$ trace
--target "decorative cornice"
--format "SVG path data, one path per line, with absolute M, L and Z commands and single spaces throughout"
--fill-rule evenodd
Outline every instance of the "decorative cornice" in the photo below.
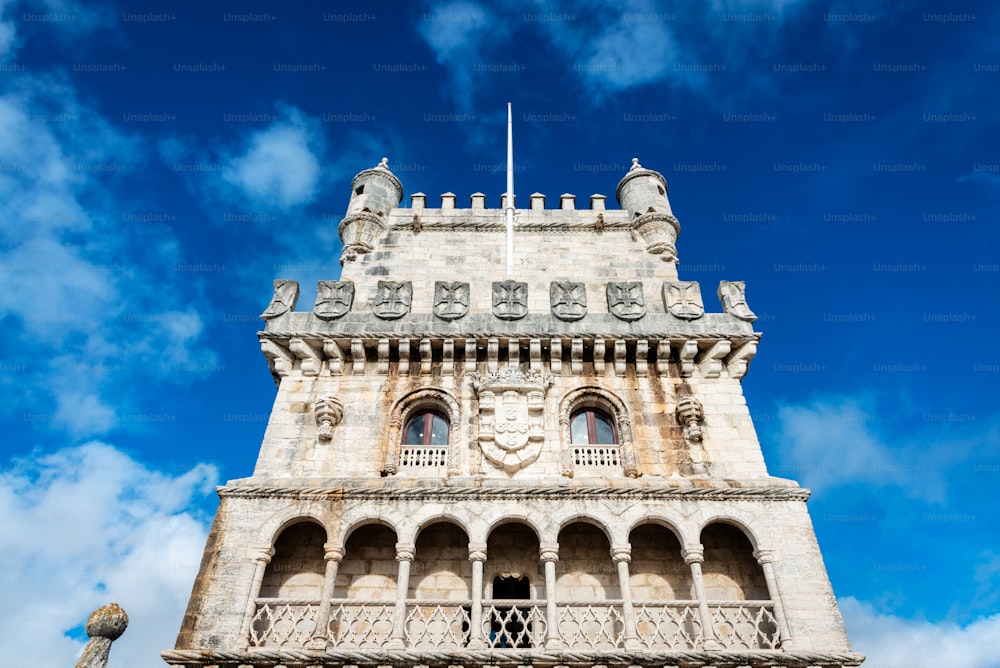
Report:
M 565 340 L 574 339 L 617 339 L 636 340 L 641 339 L 678 341 L 689 340 L 716 340 L 727 339 L 745 341 L 750 340 L 760 342 L 761 332 L 737 333 L 707 332 L 662 332 L 657 334 L 585 331 L 561 332 L 555 333 L 551 330 L 529 331 L 518 330 L 502 331 L 500 327 L 486 331 L 465 331 L 461 330 L 441 331 L 424 331 L 402 332 L 398 329 L 392 330 L 378 330 L 370 329 L 360 333 L 329 331 L 258 331 L 258 339 L 283 340 L 294 338 L 318 340 L 357 338 L 364 340 L 375 340 L 384 338 L 394 340 L 402 338 L 415 339 L 464 339 L 468 338 L 479 339 L 516 337 L 523 339 L 535 338 L 545 340 L 557 338 Z
M 240 666 L 309 666 L 336 667 L 347 665 L 370 667 L 391 665 L 401 668 L 409 666 L 445 667 L 454 665 L 480 668 L 484 666 L 587 666 L 604 665 L 627 666 L 667 666 L 732 668 L 749 666 L 753 668 L 845 668 L 859 666 L 865 659 L 864 655 L 852 652 L 816 652 L 769 650 L 747 651 L 625 651 L 583 651 L 538 649 L 520 650 L 495 650 L 415 651 L 381 649 L 319 650 L 296 649 L 260 650 L 249 652 L 229 652 L 202 648 L 185 650 L 166 650 L 160 655 L 168 665 L 187 668 L 215 666 L 222 668 L 236 668 Z
M 533 487 L 529 486 L 511 487 L 425 487 L 403 488 L 395 486 L 369 487 L 347 483 L 341 486 L 312 487 L 273 485 L 230 485 L 216 488 L 220 497 L 233 498 L 280 498 L 302 500 L 334 500 L 347 498 L 370 500 L 439 500 L 453 503 L 468 500 L 582 499 L 628 499 L 651 500 L 672 499 L 701 500 L 806 501 L 812 493 L 808 489 L 797 487 L 735 487 L 689 488 L 667 487 L 624 488 L 608 487 Z

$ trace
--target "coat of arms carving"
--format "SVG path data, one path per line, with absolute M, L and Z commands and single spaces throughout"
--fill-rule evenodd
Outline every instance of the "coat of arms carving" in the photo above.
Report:
M 470 288 L 469 283 L 463 282 L 445 282 L 437 281 L 435 285 L 433 312 L 435 316 L 445 320 L 453 320 L 461 318 L 468 313 Z
M 704 306 L 698 281 L 680 281 L 678 282 L 664 282 L 663 287 L 663 298 L 665 307 L 668 313 L 680 319 L 689 320 L 698 319 L 704 315 Z
M 412 282 L 379 281 L 373 307 L 374 314 L 379 318 L 388 320 L 400 318 L 409 312 L 412 298 Z
M 551 282 L 550 287 L 550 304 L 553 315 L 560 320 L 569 321 L 575 321 L 584 317 L 587 312 L 586 290 L 584 283 L 572 282 Z
M 745 295 L 745 282 L 741 281 L 732 282 L 728 281 L 720 281 L 718 292 L 718 297 L 722 305 L 724 312 L 730 314 L 739 319 L 749 322 L 755 321 L 757 317 L 750 309 L 747 303 Z
M 510 280 L 493 283 L 493 313 L 496 317 L 507 320 L 513 320 L 522 318 L 528 313 L 527 292 L 527 283 Z
M 317 285 L 317 296 L 313 311 L 316 316 L 324 320 L 331 320 L 339 318 L 348 313 L 351 309 L 355 292 L 354 283 L 349 281 L 319 281 Z
M 483 376 L 477 372 L 471 373 L 472 385 L 478 397 L 480 413 L 478 443 L 485 457 L 491 462 L 512 473 L 534 462 L 540 453 L 544 439 L 544 422 L 543 418 L 544 398 L 552 378 L 535 371 L 522 372 L 515 366 L 507 366 Z
M 265 310 L 259 317 L 266 320 L 272 319 L 294 310 L 299 294 L 299 286 L 298 281 L 277 279 L 273 281 L 273 296 L 268 306 Z
M 608 282 L 607 287 L 608 310 L 616 317 L 622 320 L 633 321 L 642 318 L 646 313 L 641 282 Z

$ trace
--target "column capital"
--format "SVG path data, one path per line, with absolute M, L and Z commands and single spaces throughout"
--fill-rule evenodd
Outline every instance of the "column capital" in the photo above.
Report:
M 268 564 L 275 553 L 274 547 L 268 546 L 257 546 L 251 549 L 252 558 L 256 561 Z
M 326 560 L 339 562 L 343 559 L 345 552 L 344 547 L 330 543 L 325 543 L 324 546 L 325 553 L 324 554 Z
M 760 565 L 769 564 L 774 562 L 774 550 L 766 549 L 762 550 L 756 550 L 752 553 L 754 557 Z
M 686 564 L 699 563 L 703 563 L 704 559 L 704 549 L 702 545 L 698 545 L 682 549 L 681 555 Z
M 548 562 L 558 562 L 559 558 L 558 550 L 559 546 L 558 543 L 552 543 L 550 544 L 541 544 L 539 550 L 540 559 L 543 563 Z
M 468 543 L 469 560 L 475 562 L 483 562 L 487 560 L 487 543 Z
M 415 545 L 398 543 L 396 545 L 396 560 L 401 561 L 412 562 L 415 557 Z
M 610 553 L 613 561 L 616 564 L 620 562 L 631 563 L 631 546 L 627 544 L 625 545 L 615 546 L 611 547 Z

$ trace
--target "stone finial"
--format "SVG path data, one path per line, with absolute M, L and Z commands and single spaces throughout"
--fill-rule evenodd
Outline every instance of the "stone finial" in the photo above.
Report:
M 639 160 L 637 157 L 633 157 L 632 160 L 632 164 L 629 171 L 633 171 L 641 169 L 643 169 L 639 162 Z
M 385 169 L 383 170 L 389 171 L 388 164 L 388 158 L 386 157 L 382 157 L 376 168 L 381 169 Z
M 89 617 L 85 628 L 90 639 L 85 647 L 81 656 L 77 663 L 75 668 L 106 668 L 112 642 L 121 636 L 127 628 L 128 622 L 128 617 L 124 610 L 116 603 L 111 603 L 93 612 Z

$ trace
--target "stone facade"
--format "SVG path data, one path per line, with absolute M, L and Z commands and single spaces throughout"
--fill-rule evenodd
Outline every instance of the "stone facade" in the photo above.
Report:
M 600 194 L 579 210 L 566 194 L 557 209 L 546 209 L 541 194 L 515 213 L 514 278 L 505 276 L 503 209 L 489 209 L 479 193 L 461 210 L 450 193 L 432 210 L 419 192 L 402 208 L 403 186 L 383 162 L 355 177 L 348 212 L 339 228 L 344 247 L 340 280 L 321 281 L 313 309 L 296 310 L 298 285 L 276 280 L 260 345 L 279 389 L 252 477 L 227 482 L 176 646 L 162 654 L 170 666 L 531 665 L 856 666 L 864 659 L 850 649 L 805 505 L 809 491 L 768 473 L 740 385 L 759 343 L 743 282 L 722 281 L 717 311 L 707 313 L 699 285 L 676 275 L 679 223 L 672 213 L 663 176 L 634 162 L 616 190 L 621 210 L 608 210 Z

